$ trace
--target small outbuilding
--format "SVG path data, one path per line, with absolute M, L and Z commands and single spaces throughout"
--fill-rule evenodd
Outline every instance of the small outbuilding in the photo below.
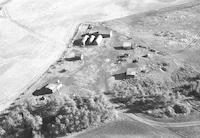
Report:
M 35 96 L 38 96 L 50 94 L 57 92 L 61 91 L 60 90 L 63 86 L 63 85 L 59 80 L 55 83 L 50 83 L 40 89 L 33 92 L 34 97 Z
M 137 72 L 137 69 L 135 68 L 127 68 L 126 75 L 129 76 L 136 76 Z
M 132 47 L 132 43 L 130 42 L 123 42 L 123 43 L 122 47 L 127 50 L 134 48 Z
M 113 36 L 113 32 L 112 31 L 108 32 L 110 33 L 102 34 L 103 38 L 111 38 Z
M 68 61 L 72 61 L 83 60 L 84 56 L 82 53 L 76 52 L 72 52 L 70 56 L 70 54 L 65 57 L 65 60 Z
M 60 81 L 59 79 L 56 83 L 51 83 L 47 85 L 46 84 L 46 88 L 50 90 L 54 93 L 54 92 L 58 92 L 63 86 L 63 85 Z
M 113 35 L 113 31 L 110 31 L 109 35 L 110 39 Z
M 83 60 L 84 56 L 83 54 L 79 53 L 78 52 L 75 56 L 76 59 L 79 60 Z

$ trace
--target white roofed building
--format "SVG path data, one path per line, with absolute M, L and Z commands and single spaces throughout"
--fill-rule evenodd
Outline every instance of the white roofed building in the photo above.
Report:
M 55 92 L 59 92 L 59 91 L 63 86 L 63 85 L 59 80 L 55 83 L 51 83 L 46 86 L 46 88 L 50 89 L 53 93 Z
M 132 49 L 132 43 L 130 42 L 123 42 L 122 48 L 123 47 L 125 49 Z
M 126 75 L 129 76 L 136 76 L 137 72 L 138 72 L 136 68 L 127 68 Z

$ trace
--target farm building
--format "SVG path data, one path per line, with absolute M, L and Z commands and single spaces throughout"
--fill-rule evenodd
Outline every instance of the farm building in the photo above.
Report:
M 135 68 L 127 68 L 126 75 L 129 76 L 136 76 L 137 72 L 137 69 Z
M 66 55 L 65 59 L 67 61 L 72 61 L 83 60 L 84 56 L 83 54 L 75 52 L 70 53 L 67 57 Z
M 46 84 L 46 88 L 50 89 L 53 93 L 56 92 L 58 92 L 63 86 L 63 84 L 59 81 L 61 80 L 57 80 L 56 83 L 51 83 L 47 85 Z
M 83 60 L 84 56 L 83 54 L 79 53 L 77 53 L 74 58 L 76 58 L 78 60 Z
M 85 46 L 86 45 L 86 41 L 89 39 L 89 35 L 85 35 L 82 40 L 83 41 L 81 41 L 83 46 Z
M 113 36 L 113 32 L 112 31 L 108 32 L 110 33 L 102 34 L 103 38 L 111 38 Z
M 89 39 L 89 44 L 92 44 L 94 42 L 95 38 L 94 34 L 93 36 L 92 34 Z
M 113 35 L 113 31 L 110 31 L 109 36 L 110 39 Z
M 95 44 L 100 45 L 101 45 L 101 44 L 103 40 L 103 39 L 102 35 L 98 35 L 96 39 L 95 40 Z
M 57 92 L 59 92 L 59 91 L 63 86 L 63 85 L 59 80 L 55 83 L 52 83 L 48 84 L 40 89 L 35 91 L 34 93 L 33 91 L 33 95 L 35 96 L 38 96 L 50 94 Z
M 123 48 L 128 50 L 133 48 L 132 45 L 132 43 L 130 42 L 123 42 L 122 48 L 123 46 Z
M 61 84 L 55 83 L 51 83 L 53 84 L 49 84 L 45 87 L 50 90 L 54 93 L 54 92 L 58 92 L 63 86 L 63 84 L 59 83 Z

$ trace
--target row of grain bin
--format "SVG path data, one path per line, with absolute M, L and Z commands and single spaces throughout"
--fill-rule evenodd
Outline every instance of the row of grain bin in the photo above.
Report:
M 90 45 L 101 45 L 101 43 L 103 39 L 102 35 L 95 36 L 93 35 L 85 35 L 82 40 L 82 44 L 83 46 Z
M 98 34 L 100 33 L 88 34 L 84 35 L 84 37 L 82 39 L 82 44 L 83 46 L 90 45 L 101 45 L 101 44 L 103 40 L 103 38 L 113 37 L 112 36 L 112 32 L 111 30 L 109 34 Z

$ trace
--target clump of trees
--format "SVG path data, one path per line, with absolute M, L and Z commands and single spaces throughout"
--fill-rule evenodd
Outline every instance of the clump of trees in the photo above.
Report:
M 77 132 L 87 128 L 92 125 L 98 124 L 99 123 L 104 122 L 113 116 L 112 108 L 102 95 L 97 96 L 90 96 L 86 97 L 78 96 L 70 96 L 72 97 L 66 96 L 52 95 L 47 97 L 42 101 L 34 99 L 27 101 L 20 105 L 17 105 L 11 109 L 9 113 L 4 115 L 0 123 L 0 137 L 6 137 L 4 138 L 11 137 L 21 138 L 34 137 L 55 137 L 59 135 L 66 135 L 73 132 Z
M 192 67 L 188 66 L 183 66 L 185 67 L 181 67 L 176 70 L 173 72 L 172 73 L 171 78 L 175 83 L 179 84 L 190 81 L 193 79 L 196 79 L 200 77 L 198 72 L 195 71 Z
M 146 113 L 155 117 L 161 117 L 168 116 L 173 117 L 173 116 L 182 114 L 187 115 L 190 113 L 191 107 L 186 104 L 179 104 L 187 98 L 179 91 L 175 91 L 174 86 L 174 85 L 168 82 L 164 83 L 159 83 L 152 80 L 148 78 L 131 78 L 129 79 L 123 80 L 119 83 L 116 84 L 113 89 L 113 99 L 115 102 L 122 103 L 131 111 L 129 112 L 140 113 Z M 180 109 L 180 113 L 176 112 Z
M 30 135 L 31 133 L 31 136 L 35 135 L 35 136 L 40 133 L 41 132 L 39 132 L 42 126 L 42 119 L 40 116 L 32 114 L 31 113 L 28 109 L 27 111 L 26 105 L 19 105 L 15 107 L 14 107 L 11 112 L 9 112 L 6 116 L 5 114 L 0 124 L 0 132 L 1 130 L 0 136 L 3 137 L 26 137 Z
M 177 86 L 173 88 L 173 92 L 179 92 L 183 95 L 188 96 L 193 96 L 197 98 L 200 98 L 200 74 L 199 74 L 195 76 L 189 77 L 180 83 L 179 82 Z
M 160 83 L 156 83 L 152 80 L 148 78 L 139 79 L 137 78 L 129 78 L 131 79 L 127 79 L 115 84 L 114 88 L 113 89 L 113 94 L 115 99 L 119 100 L 119 102 L 125 102 L 125 103 L 130 101 L 131 99 L 133 102 L 133 98 L 143 99 L 143 101 L 147 98 L 151 98 L 156 97 L 156 99 L 162 98 L 165 97 L 167 98 L 167 96 L 170 97 L 170 93 L 168 89 L 168 87 L 166 84 L 165 86 Z

